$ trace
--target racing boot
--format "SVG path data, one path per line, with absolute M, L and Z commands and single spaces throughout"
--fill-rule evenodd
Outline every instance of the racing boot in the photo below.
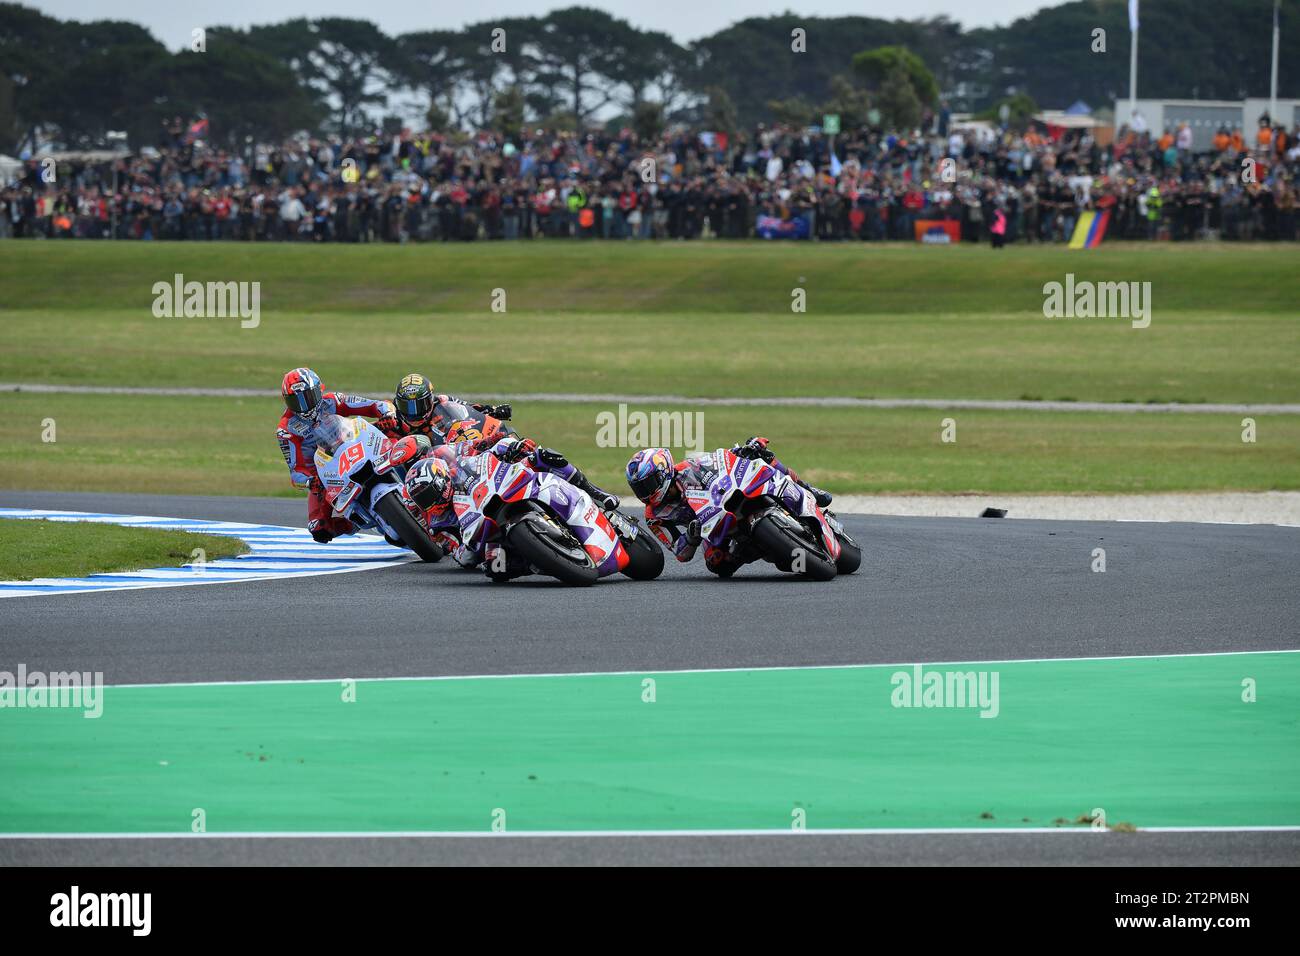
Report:
M 307 528 L 315 541 L 324 545 L 339 535 L 350 534 L 356 531 L 356 526 L 346 518 L 334 514 L 332 508 L 326 500 L 323 487 L 318 479 L 313 478 L 308 484 L 308 496 L 307 505 L 308 519 Z
M 798 485 L 812 494 L 818 507 L 824 509 L 829 506 L 833 499 L 832 495 L 828 492 L 822 489 L 815 487 L 798 476 L 794 471 L 782 466 L 788 476 L 792 480 Z
M 571 483 L 591 496 L 598 506 L 607 511 L 617 510 L 621 503 L 619 497 L 600 488 L 590 481 L 580 470 L 575 468 L 573 477 L 569 479 Z
M 308 529 L 314 540 L 324 545 L 339 535 L 353 534 L 356 530 L 356 526 L 349 520 L 343 517 L 331 516 L 324 518 L 311 520 L 308 524 Z M 396 546 L 404 547 L 399 541 Z
M 794 479 L 798 485 L 812 494 L 819 508 L 826 509 L 831 503 L 834 497 L 828 492 L 814 486 L 801 479 Z
M 590 496 L 604 510 L 609 511 L 617 509 L 620 504 L 620 498 L 593 484 L 580 469 L 573 465 L 560 453 L 552 449 L 542 447 L 537 449 L 536 456 L 538 461 Z

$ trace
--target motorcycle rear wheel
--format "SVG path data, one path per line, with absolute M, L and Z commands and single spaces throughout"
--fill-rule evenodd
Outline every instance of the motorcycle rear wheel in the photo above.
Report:
M 653 580 L 661 574 L 664 568 L 664 552 L 658 541 L 644 527 L 640 527 L 637 535 L 634 539 L 618 536 L 629 556 L 629 562 L 621 573 L 634 580 Z

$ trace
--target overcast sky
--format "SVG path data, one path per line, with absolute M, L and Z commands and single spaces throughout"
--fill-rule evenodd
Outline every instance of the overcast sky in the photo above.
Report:
M 188 44 L 193 27 L 220 24 L 241 27 L 305 16 L 338 16 L 370 19 L 391 35 L 417 30 L 455 28 L 501 16 L 535 15 L 574 4 L 600 8 L 639 27 L 664 31 L 682 43 L 705 36 L 746 17 L 768 15 L 790 10 L 810 16 L 864 15 L 887 19 L 916 19 L 945 14 L 967 27 L 1001 25 L 1055 3 L 1042 0 L 553 0 L 471 0 L 462 3 L 445 0 L 381 0 L 375 4 L 350 0 L 18 0 L 63 20 L 125 19 L 143 24 L 171 50 Z

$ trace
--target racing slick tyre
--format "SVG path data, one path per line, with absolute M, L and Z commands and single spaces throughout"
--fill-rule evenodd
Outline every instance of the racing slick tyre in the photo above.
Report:
M 785 511 L 774 509 L 758 519 L 753 525 L 751 535 L 753 540 L 766 557 L 782 571 L 794 572 L 796 560 L 802 560 L 803 566 L 802 575 L 812 580 L 828 581 L 834 578 L 837 572 L 836 565 L 821 548 L 808 529 Z
M 384 520 L 400 537 L 403 544 L 418 555 L 424 562 L 437 562 L 443 555 L 441 548 L 432 540 L 416 518 L 409 512 L 402 501 L 399 493 L 395 492 L 384 496 L 375 504 L 375 509 Z
M 568 529 L 542 513 L 534 511 L 525 514 L 506 531 L 507 546 L 540 572 L 571 586 L 591 586 L 599 579 L 599 572 L 591 558 Z
M 861 549 L 853 538 L 846 532 L 840 532 L 835 534 L 840 546 L 840 553 L 835 563 L 838 574 L 852 574 L 859 568 L 861 561 Z
M 620 539 L 629 557 L 629 561 L 626 567 L 622 569 L 622 573 L 633 580 L 653 580 L 661 574 L 664 568 L 664 552 L 657 539 L 644 528 L 638 526 L 638 534 L 630 539 L 620 534 Z

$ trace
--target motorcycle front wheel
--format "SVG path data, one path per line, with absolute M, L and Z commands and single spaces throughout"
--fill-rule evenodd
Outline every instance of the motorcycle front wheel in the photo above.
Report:
M 443 555 L 441 548 L 429 538 L 428 534 L 415 517 L 407 510 L 398 493 L 394 492 L 383 496 L 375 505 L 375 510 L 398 535 L 404 545 L 414 552 L 425 562 L 437 562 Z
M 590 586 L 598 580 L 599 572 L 591 558 L 569 530 L 536 511 L 525 514 L 505 531 L 507 546 L 541 573 L 555 578 L 568 586 Z
M 766 558 L 783 571 L 799 573 L 812 580 L 825 581 L 833 579 L 837 573 L 836 564 L 821 549 L 809 530 L 788 513 L 778 510 L 774 510 L 757 519 L 752 527 L 751 536 Z

